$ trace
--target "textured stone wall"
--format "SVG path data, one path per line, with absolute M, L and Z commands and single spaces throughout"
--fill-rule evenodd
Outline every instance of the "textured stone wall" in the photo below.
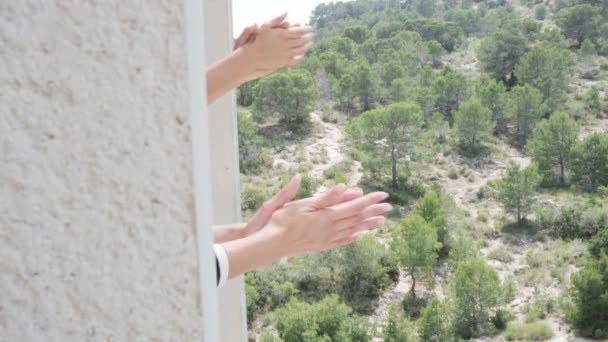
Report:
M 190 133 L 188 122 L 185 38 L 182 1 L 170 0 L 143 1 L 95 0 L 2 0 L 0 4 L 0 341 L 199 341 L 202 334 L 192 194 Z

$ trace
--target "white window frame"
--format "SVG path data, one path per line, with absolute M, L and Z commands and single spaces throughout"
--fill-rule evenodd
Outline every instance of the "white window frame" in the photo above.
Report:
M 203 320 L 203 340 L 210 342 L 220 341 L 239 342 L 247 342 L 247 329 L 245 295 L 243 277 L 238 277 L 232 280 L 221 290 L 216 290 L 212 228 L 213 224 L 234 223 L 241 220 L 240 203 L 240 189 L 238 155 L 238 139 L 235 92 L 231 92 L 212 105 L 207 107 L 206 88 L 206 73 L 207 61 L 214 61 L 230 53 L 233 44 L 231 0 L 185 0 L 190 99 L 189 103 L 192 129 L 193 158 L 194 162 L 193 173 L 195 190 L 197 239 Z

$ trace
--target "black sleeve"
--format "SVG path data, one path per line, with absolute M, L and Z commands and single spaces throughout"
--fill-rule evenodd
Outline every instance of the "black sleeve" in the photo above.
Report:
M 220 275 L 220 271 L 219 262 L 216 255 L 215 259 L 216 271 L 216 286 L 219 285 Z

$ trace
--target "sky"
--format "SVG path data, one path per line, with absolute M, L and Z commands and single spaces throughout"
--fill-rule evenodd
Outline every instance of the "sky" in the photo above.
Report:
M 262 23 L 284 12 L 288 12 L 288 20 L 291 22 L 308 23 L 311 14 L 313 10 L 318 4 L 323 3 L 335 2 L 336 1 L 320 0 L 232 0 L 233 24 L 233 28 L 234 36 L 238 36 L 245 26 L 255 23 Z

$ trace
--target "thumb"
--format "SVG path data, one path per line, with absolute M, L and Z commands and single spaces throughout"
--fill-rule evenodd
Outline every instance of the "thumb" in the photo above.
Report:
M 274 212 L 282 207 L 293 199 L 297 193 L 300 187 L 301 180 L 301 176 L 294 176 L 288 184 L 271 199 L 264 203 L 262 207 L 258 210 L 248 225 L 258 228 L 263 226 L 267 223 Z
M 278 194 L 273 197 L 272 202 L 274 202 L 275 209 L 273 211 L 282 207 L 289 202 L 293 200 L 297 193 L 300 187 L 301 182 L 301 178 L 298 174 L 291 179 L 291 180 Z
M 319 209 L 326 208 L 332 206 L 341 202 L 343 202 L 343 195 L 347 188 L 344 184 L 338 184 L 333 187 L 321 195 L 316 199 L 315 204 Z

